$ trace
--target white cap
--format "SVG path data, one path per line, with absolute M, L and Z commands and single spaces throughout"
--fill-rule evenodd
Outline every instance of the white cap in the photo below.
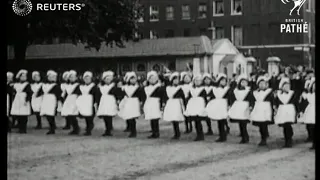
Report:
M 189 72 L 184 71 L 180 73 L 180 80 L 183 81 L 185 76 L 190 76 L 188 77 L 192 78 L 192 74 Z
M 158 79 L 158 73 L 155 71 L 151 71 L 147 73 L 147 80 L 148 80 L 153 76 L 157 77 Z
M 21 70 L 17 73 L 16 78 L 21 78 L 19 77 L 23 74 L 27 74 L 29 72 L 27 70 L 23 69 Z
M 238 85 L 240 83 L 241 81 L 242 80 L 247 80 L 248 82 L 248 77 L 244 74 L 240 75 L 239 75 L 236 81 Z
M 72 75 L 76 76 L 77 74 L 78 73 L 74 70 L 70 70 L 69 73 L 69 77 Z
M 68 79 L 70 74 L 69 71 L 65 71 L 62 76 L 63 79 Z
M 179 72 L 175 72 L 171 74 L 170 73 L 169 81 L 171 82 L 174 78 L 179 77 Z
M 227 78 L 227 75 L 223 73 L 218 73 L 216 78 L 216 82 L 218 82 L 223 78 Z
M 262 75 L 264 76 L 259 76 L 256 83 L 258 84 L 262 81 L 266 81 L 267 82 L 269 80 L 266 76 Z
M 132 72 L 128 72 L 126 75 L 126 82 L 128 82 L 131 78 L 135 77 L 136 79 L 137 76 L 135 72 L 131 71 Z
M 212 80 L 212 76 L 208 73 L 204 73 L 203 75 L 203 79 L 208 78 Z
M 7 78 L 13 78 L 14 76 L 15 75 L 11 72 L 7 72 L 7 74 L 6 72 Z
M 290 79 L 285 77 L 283 79 L 282 77 L 279 83 L 279 89 L 280 89 L 285 85 L 283 84 L 289 83 L 290 85 Z
M 113 77 L 114 76 L 114 72 L 112 71 L 105 71 L 104 73 L 103 71 L 102 78 L 103 79 L 104 79 L 109 76 Z
M 47 76 L 57 76 L 57 73 L 56 72 L 52 70 L 48 70 L 47 72 Z
M 40 73 L 37 71 L 33 71 L 32 74 L 32 79 L 34 79 L 34 76 L 40 76 Z
M 93 77 L 93 73 L 89 71 L 87 71 L 83 74 L 83 78 L 88 76 L 92 78 Z
M 195 74 L 193 78 L 193 81 L 198 80 L 196 79 L 203 80 L 203 76 L 200 74 Z

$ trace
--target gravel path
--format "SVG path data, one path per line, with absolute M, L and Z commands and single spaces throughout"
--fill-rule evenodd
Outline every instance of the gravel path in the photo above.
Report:
M 109 138 L 101 137 L 104 126 L 101 120 L 97 119 L 95 123 L 95 129 L 92 137 L 76 136 L 69 136 L 67 131 L 59 129 L 54 137 L 44 135 L 47 130 L 35 130 L 31 129 L 35 125 L 35 121 L 32 117 L 29 124 L 28 134 L 24 135 L 14 133 L 8 134 L 8 180 L 46 180 L 50 179 L 67 180 L 161 180 L 200 180 L 300 180 L 315 180 L 315 152 L 308 149 L 312 144 L 302 143 L 306 136 L 306 131 L 304 125 L 294 125 L 294 147 L 290 149 L 282 149 L 283 142 L 282 138 L 282 129 L 274 125 L 270 129 L 270 135 L 268 147 L 258 147 L 259 135 L 256 127 L 249 126 L 250 143 L 245 145 L 237 144 L 240 140 L 237 124 L 231 124 L 231 132 L 226 143 L 219 144 L 214 142 L 217 137 L 216 123 L 213 123 L 215 136 L 206 136 L 205 142 L 193 142 L 196 133 L 187 135 L 183 134 L 180 141 L 169 140 L 173 134 L 171 125 L 161 121 L 161 139 L 151 140 L 146 138 L 150 129 L 148 121 L 142 120 L 138 122 L 138 136 L 135 140 L 127 138 L 127 133 L 122 132 L 125 124 L 122 120 L 116 119 L 114 125 L 114 136 Z M 63 127 L 64 121 L 59 118 L 57 127 Z M 83 130 L 84 124 L 81 119 L 80 124 Z M 181 124 L 181 132 L 185 125 Z M 48 125 L 44 122 L 44 127 Z M 206 130 L 206 124 L 203 129 Z

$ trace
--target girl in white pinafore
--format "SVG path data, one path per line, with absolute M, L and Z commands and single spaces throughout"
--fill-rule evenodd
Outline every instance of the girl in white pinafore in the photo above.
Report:
M 88 71 L 86 71 L 83 75 L 83 84 L 81 84 L 79 88 L 81 93 L 78 98 L 76 102 L 78 110 L 79 110 L 80 117 L 85 119 L 86 123 L 86 132 L 83 134 L 86 136 L 90 136 L 92 130 L 94 126 L 94 122 L 95 112 L 97 105 L 97 99 L 98 89 L 93 80 L 92 81 L 93 76 L 92 72 Z
M 187 106 L 187 102 L 190 97 L 189 98 L 190 93 L 190 89 L 191 89 L 193 84 L 192 83 L 192 74 L 184 71 L 180 73 L 180 77 L 181 87 L 184 93 L 185 98 L 184 102 L 184 106 Z M 185 134 L 191 133 L 192 131 L 193 126 L 192 125 L 192 121 L 189 116 L 185 116 Z
M 313 142 L 313 146 L 310 148 L 313 149 L 315 148 L 315 140 L 316 142 L 315 134 L 315 125 L 316 121 L 315 118 L 316 117 L 315 112 L 316 104 L 315 106 L 316 101 L 315 92 L 315 78 L 312 78 L 308 86 L 308 92 L 303 94 L 302 97 L 303 98 L 300 106 L 301 108 L 302 113 L 300 113 L 301 119 L 300 123 L 301 122 L 305 124 L 306 124 L 309 136 L 307 140 Z
M 28 118 L 31 114 L 31 107 L 30 103 L 32 94 L 32 91 L 30 85 L 27 80 L 27 70 L 21 70 L 17 73 L 16 78 L 19 79 L 19 82 L 14 84 L 13 88 L 15 92 L 15 95 L 12 104 L 11 111 L 11 115 L 15 116 L 17 118 L 18 122 L 19 133 L 27 133 L 27 124 Z
M 47 82 L 43 84 L 40 90 L 37 95 L 42 96 L 42 100 L 40 108 L 40 114 L 41 116 L 45 116 L 48 122 L 49 126 L 49 130 L 46 135 L 55 134 L 56 125 L 55 121 L 55 117 L 57 113 L 58 100 L 61 98 L 61 94 L 62 92 L 60 87 L 61 86 L 57 84 L 57 74 L 54 70 L 49 70 L 47 73 Z
M 71 122 L 72 130 L 73 131 L 69 132 L 69 135 L 78 135 L 80 130 L 78 123 L 77 117 L 79 114 L 79 112 L 76 101 L 77 101 L 78 96 L 81 94 L 80 89 L 79 83 L 76 81 L 78 80 L 77 76 L 77 72 L 73 70 L 72 70 L 70 71 L 69 72 L 69 84 L 65 87 L 65 91 L 66 95 L 61 111 L 61 116 L 65 116 L 67 120 L 68 120 Z
M 291 90 L 291 83 L 289 78 L 282 78 L 280 81 L 279 85 L 279 89 L 275 94 L 275 100 L 276 114 L 274 119 L 275 123 L 276 124 L 283 128 L 283 132 L 285 140 L 285 144 L 284 146 L 285 148 L 292 147 L 292 141 L 293 131 L 292 124 L 296 123 L 297 117 L 299 99 L 299 95 L 293 90 Z
M 117 115 L 118 111 L 118 107 L 117 102 L 121 93 L 120 89 L 117 86 L 114 81 L 114 72 L 110 71 L 105 71 L 102 75 L 101 81 L 102 80 L 101 84 L 99 88 L 100 98 L 98 98 L 98 104 L 99 104 L 97 112 L 97 116 L 103 119 L 105 124 L 105 133 L 101 136 L 112 136 L 112 133 L 111 133 L 113 125 L 112 126 L 113 117 Z
M 214 85 L 214 81 L 215 79 L 208 73 L 204 73 L 203 75 L 204 87 L 206 91 L 207 95 L 207 100 L 208 102 L 211 95 L 209 95 L 213 93 L 212 90 L 215 86 Z M 208 129 L 206 134 L 204 135 L 213 135 L 212 127 L 211 123 L 211 119 L 207 116 L 206 118 L 206 122 Z
M 219 122 L 218 123 L 219 137 L 216 141 L 217 142 L 222 142 L 226 141 L 227 137 L 227 133 L 225 128 L 228 116 L 229 98 L 231 90 L 229 86 L 227 86 L 227 77 L 224 73 L 219 73 L 216 78 L 217 86 L 212 88 L 212 93 L 208 95 L 211 96 L 209 101 L 206 107 L 206 111 L 207 115 L 211 120 Z
M 144 88 L 139 87 L 139 85 L 137 81 L 137 77 L 135 72 L 129 72 L 127 76 L 127 85 L 123 88 L 123 93 L 126 99 L 123 108 L 123 118 L 128 121 L 130 129 L 130 133 L 129 137 L 131 138 L 136 137 L 136 118 L 140 117 L 141 115 L 141 109 L 143 98 L 145 95 L 143 89 Z
M 31 85 L 31 90 L 32 88 L 33 93 L 31 101 L 31 104 L 34 115 L 35 114 L 37 122 L 35 129 L 41 129 L 42 127 L 42 125 L 40 113 L 40 109 L 42 100 L 42 96 L 37 96 L 41 88 L 43 83 L 41 81 L 41 77 L 39 72 L 38 71 L 34 71 L 32 74 L 32 78 L 33 82 Z
M 171 74 L 169 78 L 169 84 L 166 88 L 164 95 L 165 106 L 163 116 L 163 120 L 166 121 L 172 122 L 173 125 L 174 135 L 171 139 L 179 139 L 180 137 L 180 133 L 179 122 L 181 122 L 185 121 L 184 112 L 185 107 L 184 106 L 184 99 L 185 99 L 183 90 L 182 89 L 180 85 L 179 87 L 179 74 L 180 73 L 176 72 L 172 74 Z
M 266 146 L 267 144 L 266 139 L 267 141 L 268 133 L 268 125 L 273 124 L 273 113 L 274 95 L 271 88 L 268 88 L 268 83 L 267 85 L 268 79 L 264 76 L 259 76 L 256 83 L 258 84 L 258 89 L 253 92 L 253 98 L 254 96 L 253 103 L 253 110 L 251 111 L 250 118 L 251 121 L 254 126 L 258 126 L 260 131 L 261 139 L 259 146 Z
M 11 106 L 13 98 L 13 82 L 14 74 L 11 72 L 7 72 L 7 89 L 6 87 L 7 93 L 7 114 L 8 128 L 8 132 L 11 132 L 12 124 L 13 124 L 10 120 L 11 115 L 10 114 Z
M 145 117 L 145 119 L 150 121 L 150 122 L 152 133 L 148 138 L 159 138 L 160 134 L 159 133 L 159 120 L 162 116 L 161 108 L 163 99 L 164 88 L 161 85 L 159 81 L 158 73 L 155 71 L 149 71 L 147 75 L 147 84 L 144 88 L 145 98 L 143 109 Z
M 193 83 L 194 83 L 189 93 L 189 97 L 186 108 L 185 115 L 191 118 L 192 121 L 194 121 L 197 135 L 194 141 L 200 141 L 204 140 L 204 135 L 201 121 L 205 119 L 207 114 L 206 111 L 206 101 L 207 103 L 206 96 L 206 91 L 203 85 L 203 77 L 199 74 L 200 75 L 195 75 L 193 79 Z
M 124 96 L 121 100 L 119 104 L 119 109 L 118 116 L 123 119 L 124 119 L 123 115 L 123 111 L 125 103 L 125 102 L 127 98 Z M 119 87 L 122 93 L 123 91 L 124 93 L 124 89 L 127 84 L 127 77 L 129 72 L 127 72 L 124 77 L 122 83 L 121 87 L 120 85 Z M 128 132 L 130 131 L 129 127 L 129 123 L 130 122 L 126 121 L 126 127 L 124 131 L 122 132 Z
M 60 87 L 62 92 L 60 96 L 62 97 L 61 100 L 59 99 L 58 101 L 58 105 L 57 112 L 60 112 L 61 114 L 62 105 L 63 107 L 63 102 L 61 101 L 64 97 L 65 99 L 66 93 L 66 87 L 68 86 L 69 82 L 69 71 L 67 71 L 63 73 L 62 78 L 62 84 L 61 82 Z M 64 116 L 65 120 L 65 127 L 64 125 L 63 130 L 69 130 L 71 127 L 71 122 L 69 118 L 65 118 Z

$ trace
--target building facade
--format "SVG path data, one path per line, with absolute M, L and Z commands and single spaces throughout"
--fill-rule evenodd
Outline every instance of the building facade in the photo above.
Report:
M 169 37 L 194 36 L 205 35 L 212 39 L 226 38 L 230 39 L 239 50 L 245 54 L 253 56 L 257 59 L 258 65 L 264 68 L 267 67 L 266 59 L 271 56 L 278 56 L 281 60 L 283 64 L 303 64 L 307 65 L 310 61 L 314 62 L 315 26 L 315 0 L 306 0 L 300 11 L 300 15 L 297 15 L 297 11 L 293 11 L 292 16 L 288 15 L 294 5 L 293 1 L 283 5 L 282 0 L 185 0 L 140 0 L 143 7 L 143 17 L 139 21 L 139 26 L 140 30 L 136 35 L 143 39 L 147 38 L 149 39 Z M 281 32 L 281 24 L 295 24 L 295 22 L 285 22 L 294 19 L 304 20 L 298 24 L 307 22 L 308 26 L 308 33 Z

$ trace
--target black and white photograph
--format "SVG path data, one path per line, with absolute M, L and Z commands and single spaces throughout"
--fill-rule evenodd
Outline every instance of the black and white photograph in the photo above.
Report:
M 7 152 L 7 180 L 316 180 L 316 105 L 316 71 L 315 64 L 316 24 L 315 20 L 316 0 L 71 0 L 8 0 L 6 8 L 6 55 L 6 84 Z

